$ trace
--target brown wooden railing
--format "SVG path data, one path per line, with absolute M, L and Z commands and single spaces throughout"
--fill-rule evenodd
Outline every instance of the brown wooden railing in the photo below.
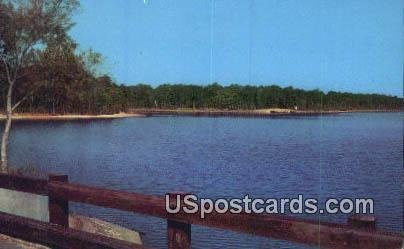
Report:
M 4 174 L 0 174 L 0 188 L 3 188 L 40 195 L 49 196 L 49 223 L 37 221 L 0 212 L 0 233 L 32 242 L 58 248 L 145 248 L 141 246 L 118 240 L 74 230 L 68 227 L 69 201 L 83 203 L 147 215 L 167 219 L 167 243 L 169 249 L 183 249 L 191 247 L 191 225 L 200 225 L 284 240 L 327 248 L 364 248 L 368 249 L 377 248 L 389 249 L 394 248 L 402 248 L 403 238 L 400 234 L 376 230 L 374 223 L 355 218 L 350 219 L 348 224 L 327 223 L 279 215 L 236 214 L 228 213 L 224 214 L 212 213 L 201 219 L 198 214 L 188 214 L 184 213 L 170 214 L 165 210 L 165 201 L 164 197 L 139 194 L 68 183 L 67 176 L 59 175 L 51 175 L 48 180 L 29 178 Z

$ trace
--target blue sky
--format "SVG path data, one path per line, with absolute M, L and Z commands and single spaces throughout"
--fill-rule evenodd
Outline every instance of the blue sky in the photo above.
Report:
M 248 84 L 277 84 L 283 86 L 291 85 L 299 88 L 359 92 L 382 93 L 403 96 L 403 0 L 340 0 L 336 1 L 304 0 L 124 0 L 81 0 L 81 10 L 74 17 L 76 25 L 69 34 L 80 44 L 81 49 L 91 48 L 105 56 L 103 70 L 109 73 L 118 83 L 133 84 L 144 82 L 155 86 L 164 83 L 184 83 L 205 84 L 216 82 L 226 85 L 231 83 Z

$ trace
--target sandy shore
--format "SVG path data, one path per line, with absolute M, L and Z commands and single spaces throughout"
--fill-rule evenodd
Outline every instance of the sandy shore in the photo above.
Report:
M 130 113 L 123 113 L 99 115 L 61 114 L 56 115 L 33 113 L 17 113 L 13 115 L 13 120 L 18 121 L 63 121 L 86 120 L 102 120 L 137 117 L 157 116 L 161 115 L 178 116 L 214 116 L 218 117 L 222 116 L 247 117 L 260 117 L 283 116 L 305 116 L 328 115 L 334 115 L 342 113 L 361 112 L 402 112 L 402 110 L 326 110 L 322 111 L 312 110 L 299 110 L 275 108 L 269 109 L 243 110 L 229 110 L 207 109 L 134 109 L 130 110 Z M 5 115 L 0 113 L 0 121 L 5 119 Z
M 131 112 L 135 113 L 143 114 L 147 116 L 164 115 L 187 116 L 232 116 L 259 117 L 282 116 L 299 116 L 322 115 L 330 115 L 342 113 L 345 111 L 312 111 L 308 110 L 303 111 L 288 109 L 273 108 L 271 109 L 243 110 L 227 110 L 205 109 L 198 109 L 194 110 L 192 109 L 135 109 Z
M 63 121 L 78 120 L 100 120 L 113 119 L 122 118 L 139 117 L 143 117 L 146 115 L 134 113 L 121 113 L 106 115 L 89 115 L 69 114 L 61 115 L 39 114 L 18 114 L 18 113 L 13 115 L 12 119 L 14 120 L 21 121 L 46 121 L 59 120 Z M 4 114 L 0 114 L 0 120 L 4 120 L 6 118 Z
M 157 116 L 161 115 L 176 116 L 203 116 L 224 117 L 228 116 L 241 117 L 265 117 L 288 116 L 310 116 L 333 115 L 337 115 L 343 113 L 373 112 L 404 112 L 401 109 L 397 110 L 359 110 L 361 109 L 353 110 L 296 110 L 292 109 L 272 108 L 265 109 L 245 110 L 232 110 L 210 109 L 194 109 L 184 108 L 182 109 L 133 109 L 129 111 L 132 113 L 136 113 L 143 114 L 147 116 Z

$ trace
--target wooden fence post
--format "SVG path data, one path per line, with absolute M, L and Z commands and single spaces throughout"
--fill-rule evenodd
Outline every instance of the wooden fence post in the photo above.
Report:
M 66 200 L 60 199 L 53 196 L 52 195 L 52 190 L 50 187 L 49 192 L 49 201 L 48 205 L 49 209 L 49 222 L 52 223 L 60 225 L 64 227 L 69 227 L 69 208 L 68 201 Z M 49 179 L 48 177 L 49 182 L 62 182 L 67 183 L 68 181 L 68 176 L 66 175 L 49 175 Z
M 375 216 L 371 215 L 363 215 L 355 214 L 357 215 L 353 215 L 348 218 L 348 225 L 355 228 L 372 230 L 376 230 L 376 220 Z
M 190 249 L 191 247 L 191 224 L 177 221 L 168 219 L 167 222 L 167 237 L 168 249 Z M 176 201 L 177 195 L 180 195 L 181 201 L 180 200 L 181 206 L 182 206 L 185 193 L 169 193 L 170 198 L 170 202 L 175 205 Z M 179 211 L 182 212 L 182 210 Z

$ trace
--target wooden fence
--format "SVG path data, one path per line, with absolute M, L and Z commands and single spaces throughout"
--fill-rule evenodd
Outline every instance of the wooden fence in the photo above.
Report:
M 167 244 L 169 249 L 185 249 L 191 247 L 191 225 L 200 225 L 250 234 L 328 248 L 371 249 L 375 248 L 388 249 L 402 248 L 403 238 L 401 234 L 376 230 L 375 222 L 355 217 L 351 218 L 347 224 L 335 224 L 290 217 L 282 215 L 256 214 L 237 214 L 227 213 L 223 214 L 213 213 L 201 219 L 198 213 L 194 214 L 188 214 L 181 212 L 177 214 L 171 214 L 165 211 L 165 197 L 146 195 L 68 183 L 68 178 L 64 175 L 51 175 L 48 180 L 24 177 L 4 174 L 0 174 L 0 188 L 2 188 L 39 195 L 49 196 L 49 223 L 38 221 L 0 212 L 0 233 L 54 248 L 146 248 L 142 246 L 122 241 L 71 229 L 68 225 L 69 201 L 89 204 L 102 207 L 110 208 L 162 218 L 167 220 Z

